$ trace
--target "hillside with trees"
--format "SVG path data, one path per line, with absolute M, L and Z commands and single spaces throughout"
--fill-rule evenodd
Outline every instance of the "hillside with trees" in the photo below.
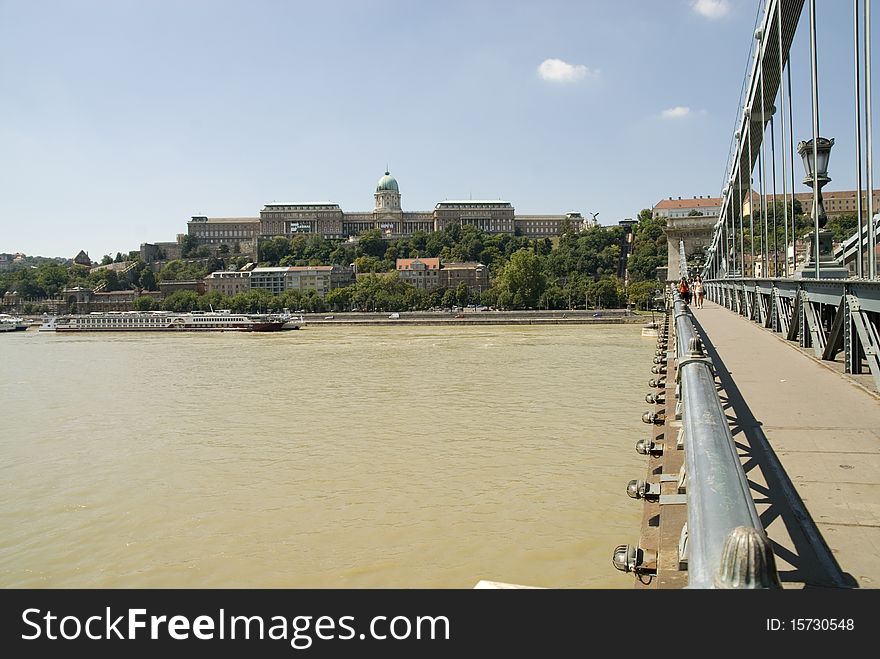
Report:
M 259 242 L 260 266 L 354 265 L 359 275 L 356 284 L 330 291 L 325 299 L 312 292 L 288 291 L 277 297 L 257 289 L 230 299 L 217 293 L 200 296 L 193 291 L 177 291 L 159 303 L 162 309 L 174 311 L 225 307 L 237 311 L 260 311 L 290 309 L 320 312 L 332 310 L 394 311 L 431 309 L 478 304 L 505 309 L 558 309 L 622 307 L 629 303 L 645 307 L 654 298 L 656 267 L 665 263 L 666 252 L 663 221 L 653 219 L 649 210 L 643 210 L 635 227 L 634 250 L 629 259 L 630 289 L 616 276 L 625 233 L 621 226 L 600 226 L 578 231 L 569 226 L 561 237 L 532 239 L 514 234 L 487 234 L 472 226 L 455 225 L 441 231 L 388 240 L 377 230 L 364 232 L 354 241 L 333 240 L 317 236 L 274 237 Z M 0 295 L 11 290 L 26 298 L 56 297 L 64 288 L 75 286 L 94 287 L 103 284 L 103 290 L 137 289 L 155 291 L 161 281 L 190 281 L 203 279 L 211 271 L 242 268 L 248 261 L 244 255 L 219 254 L 207 257 L 168 261 L 157 274 L 147 264 L 139 262 L 122 278 L 111 268 L 90 272 L 86 266 L 52 263 L 0 273 Z M 400 280 L 395 269 L 396 258 L 437 258 L 447 262 L 481 262 L 490 268 L 489 290 L 474 292 L 462 283 L 454 289 L 420 290 Z M 137 309 L 154 309 L 158 303 L 145 295 L 136 300 Z M 106 255 L 107 264 L 118 262 Z

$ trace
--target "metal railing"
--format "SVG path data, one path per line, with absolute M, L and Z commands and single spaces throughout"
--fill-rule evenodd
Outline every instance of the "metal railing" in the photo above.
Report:
M 664 452 L 675 446 L 684 447 L 684 464 L 678 478 L 679 492 L 684 491 L 683 501 L 687 507 L 687 520 L 679 534 L 679 565 L 687 568 L 688 588 L 699 589 L 721 588 L 740 589 L 778 588 L 780 584 L 773 553 L 756 508 L 716 386 L 712 363 L 705 353 L 686 302 L 679 296 L 675 286 L 669 286 L 666 309 L 671 312 L 675 339 L 674 359 L 676 363 L 675 412 L 672 418 L 682 420 L 677 442 L 664 441 Z M 652 571 L 646 550 L 625 545 L 616 548 L 612 562 L 619 570 L 635 572 L 639 575 Z M 634 498 L 657 497 L 662 507 L 664 499 L 659 486 L 636 480 L 629 483 L 627 493 Z M 659 365 L 668 342 L 664 331 L 659 334 L 655 373 L 665 373 L 667 367 Z M 688 269 L 683 242 L 679 242 L 680 276 L 687 279 Z M 651 441 L 637 443 L 636 451 L 646 455 L 657 446 Z M 667 413 L 660 422 L 666 421 L 665 435 L 675 430 Z M 645 413 L 643 421 L 656 423 L 659 415 Z M 667 387 L 664 377 L 662 382 L 651 381 L 651 386 Z M 657 396 L 649 394 L 647 401 L 658 402 Z
M 811 348 L 818 359 L 834 362 L 842 351 L 845 373 L 857 375 L 869 371 L 878 390 L 880 390 L 880 281 L 859 279 L 836 280 L 796 279 L 721 279 L 706 281 L 704 285 L 709 299 L 757 323 L 774 332 L 783 334 L 788 341 L 797 342 L 802 348 Z
M 685 458 L 687 505 L 687 524 L 683 554 L 687 561 L 688 588 L 766 588 L 778 585 L 774 558 L 759 518 L 725 414 L 717 393 L 711 361 L 706 357 L 685 302 L 678 298 L 674 303 L 677 370 Z
M 778 585 L 775 562 L 754 503 L 717 390 L 711 361 L 705 354 L 685 301 L 675 296 L 673 305 L 675 326 L 678 394 L 680 402 L 687 480 L 687 524 L 685 550 L 687 559 L 689 588 L 764 588 Z M 680 276 L 687 278 L 688 270 L 684 242 L 679 242 Z

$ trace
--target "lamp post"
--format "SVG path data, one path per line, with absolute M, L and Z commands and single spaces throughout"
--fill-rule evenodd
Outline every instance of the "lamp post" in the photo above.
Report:
M 823 205 L 822 187 L 832 180 L 827 175 L 830 152 L 835 140 L 819 137 L 815 141 L 811 139 L 799 143 L 797 149 L 803 160 L 806 175 L 803 181 L 805 185 L 815 189 L 816 201 L 812 210 L 815 228 L 810 238 L 810 250 L 804 263 L 793 275 L 798 278 L 822 278 L 845 279 L 849 272 L 834 258 L 832 248 L 832 233 L 825 229 L 827 222 L 827 215 Z

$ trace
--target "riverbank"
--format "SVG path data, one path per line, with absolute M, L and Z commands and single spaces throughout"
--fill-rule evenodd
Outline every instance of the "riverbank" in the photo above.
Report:
M 427 326 L 480 325 L 548 325 L 603 324 L 644 324 L 652 321 L 651 313 L 628 311 L 624 309 L 580 310 L 469 311 L 461 312 L 437 311 L 418 311 L 393 313 L 383 312 L 358 312 L 302 313 L 306 326 L 339 325 L 380 326 L 385 325 Z M 42 318 L 30 316 L 25 318 L 32 330 L 36 330 L 42 323 Z
M 469 311 L 460 313 L 416 311 L 391 314 L 358 312 L 303 314 L 307 327 L 315 325 L 426 325 L 442 326 L 463 325 L 471 326 L 482 325 L 563 325 L 586 324 L 643 324 L 650 321 L 650 315 L 638 314 L 622 309 L 612 310 L 576 310 L 570 311 L 554 310 L 542 311 L 538 310 L 520 311 Z

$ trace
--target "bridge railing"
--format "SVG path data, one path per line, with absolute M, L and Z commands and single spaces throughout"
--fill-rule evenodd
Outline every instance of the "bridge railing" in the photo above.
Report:
M 687 526 L 683 536 L 689 588 L 766 588 L 779 586 L 774 558 L 757 512 L 717 390 L 711 362 L 706 356 L 686 304 L 680 298 L 673 302 L 676 337 L 677 375 L 685 459 L 687 506 Z
M 860 279 L 806 279 L 723 279 L 706 281 L 704 285 L 709 299 L 777 333 L 805 348 L 812 349 L 817 358 L 827 361 L 835 361 L 843 351 L 844 372 L 856 375 L 870 371 L 876 387 L 880 391 L 880 281 Z
M 713 367 L 703 348 L 687 304 L 673 294 L 673 314 L 675 327 L 677 374 L 677 395 L 680 405 L 685 463 L 687 503 L 687 526 L 683 535 L 683 549 L 687 562 L 689 588 L 770 588 L 779 584 L 775 561 L 754 503 L 727 419 L 716 389 Z M 687 278 L 688 270 L 684 243 L 680 242 L 680 276 Z

